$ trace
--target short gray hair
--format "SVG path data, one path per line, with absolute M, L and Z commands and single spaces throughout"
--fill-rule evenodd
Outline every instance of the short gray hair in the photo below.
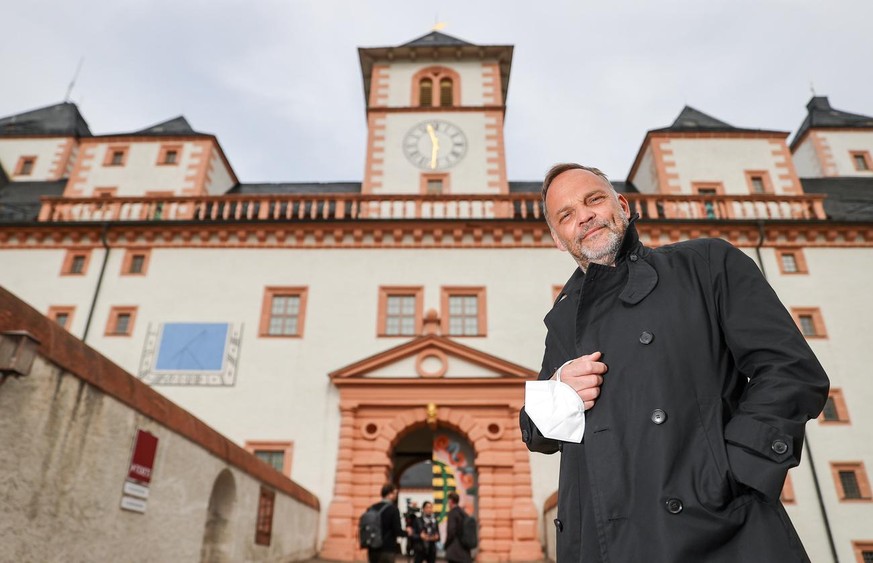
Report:
M 543 182 L 541 194 L 542 200 L 542 209 L 548 223 L 548 216 L 546 212 L 546 198 L 550 186 L 556 177 L 565 172 L 571 170 L 582 170 L 587 171 L 601 178 L 615 191 L 615 190 L 605 173 L 595 167 L 586 166 L 576 163 L 559 163 L 552 166 L 547 173 Z

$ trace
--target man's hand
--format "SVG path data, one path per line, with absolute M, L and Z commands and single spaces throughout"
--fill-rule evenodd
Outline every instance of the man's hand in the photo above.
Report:
M 563 367 L 561 371 L 561 381 L 571 386 L 579 395 L 583 402 L 586 411 L 592 408 L 600 394 L 600 387 L 603 381 L 603 375 L 608 369 L 605 363 L 599 361 L 602 354 L 598 351 L 588 355 L 581 356 Z

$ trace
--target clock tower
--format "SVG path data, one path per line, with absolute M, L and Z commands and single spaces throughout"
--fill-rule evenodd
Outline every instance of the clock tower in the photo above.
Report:
M 476 194 L 491 195 L 508 193 L 503 132 L 505 105 L 513 47 L 475 45 L 439 32 L 433 32 L 397 47 L 359 48 L 359 55 L 363 76 L 368 125 L 367 155 L 362 190 L 364 194 Z

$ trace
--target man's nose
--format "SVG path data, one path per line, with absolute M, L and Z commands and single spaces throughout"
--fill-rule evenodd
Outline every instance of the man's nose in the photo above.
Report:
M 577 210 L 576 215 L 578 219 L 578 224 L 585 225 L 593 219 L 595 215 L 591 209 L 581 204 Z

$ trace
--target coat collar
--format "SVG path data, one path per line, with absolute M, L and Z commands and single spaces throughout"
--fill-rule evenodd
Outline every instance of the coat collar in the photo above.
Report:
M 616 267 L 626 267 L 628 271 L 628 280 L 619 296 L 622 301 L 630 305 L 636 305 L 652 292 L 658 282 L 658 272 L 644 259 L 652 252 L 640 242 L 639 237 L 635 224 L 639 217 L 635 212 L 631 217 L 616 259 Z M 572 296 L 577 299 L 585 278 L 585 274 L 578 266 L 557 297 L 552 309 L 566 298 Z

